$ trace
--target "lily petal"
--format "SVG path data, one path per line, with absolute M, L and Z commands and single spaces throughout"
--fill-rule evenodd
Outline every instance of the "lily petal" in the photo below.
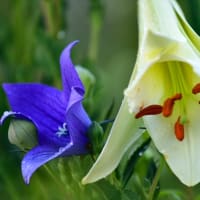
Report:
M 197 141 L 200 140 L 198 133 L 198 113 L 200 112 L 199 103 L 199 96 L 192 95 L 192 89 L 196 84 L 200 82 L 200 70 L 199 66 L 200 60 L 199 54 L 200 46 L 200 37 L 194 32 L 185 19 L 179 6 L 174 0 L 159 1 L 153 0 L 139 0 L 139 9 L 140 17 L 139 21 L 140 29 L 140 43 L 139 52 L 134 72 L 129 85 L 124 94 L 128 99 L 130 112 L 135 112 L 144 107 L 154 104 L 162 104 L 168 98 L 180 92 L 184 99 L 174 109 L 173 113 L 169 118 L 165 118 L 161 115 L 155 115 L 143 117 L 145 125 L 155 144 L 158 149 L 164 156 L 171 169 L 180 180 L 186 185 L 191 186 L 197 184 L 200 180 L 198 169 L 200 165 L 198 159 L 199 146 Z M 174 126 L 178 118 L 182 118 L 185 136 L 184 140 L 178 141 L 175 136 Z M 149 91 L 153 91 L 153 95 L 149 95 Z
M 196 48 L 200 51 L 200 39 L 196 32 L 194 31 L 187 21 L 180 7 L 176 1 L 175 0 L 171 0 L 171 2 L 176 13 L 180 21 L 181 27 L 182 25 L 184 32 L 185 30 L 186 35 L 184 36 L 188 37 L 188 41 L 189 39 L 195 47 Z
M 194 44 L 196 48 L 200 49 L 199 40 L 200 40 L 188 24 L 185 19 L 181 14 L 180 9 L 176 3 L 172 0 L 167 0 L 163 2 L 154 0 L 141 0 L 138 5 L 139 13 L 139 21 L 140 37 L 138 54 L 134 71 L 131 78 L 131 82 L 132 86 L 136 82 L 140 80 L 143 75 L 151 66 L 157 62 L 174 61 L 174 60 L 187 63 L 192 66 L 194 71 L 200 75 L 200 71 L 199 64 L 200 60 L 199 55 L 194 49 Z M 180 23 L 179 18 L 175 15 L 178 14 L 183 24 L 184 29 L 180 28 Z M 176 7 L 171 6 L 176 4 Z M 159 13 L 161 9 L 163 12 Z M 190 43 L 194 41 L 197 43 Z M 187 33 L 189 34 L 187 38 Z M 154 13 L 152 10 L 153 7 Z
M 175 135 L 173 134 L 174 130 L 173 131 L 174 123 L 169 119 L 165 119 L 162 117 L 157 116 L 151 117 L 145 117 L 144 121 L 145 125 L 150 132 L 152 138 L 155 144 L 158 149 L 163 155 L 169 166 L 176 176 L 185 184 L 189 186 L 192 186 L 198 183 L 200 179 L 200 175 L 199 171 L 200 167 L 200 161 L 199 157 L 200 147 L 199 143 L 200 139 L 199 128 L 199 121 L 200 105 L 199 108 L 196 104 L 196 101 L 190 100 L 190 109 L 187 109 L 188 119 L 193 119 L 188 122 L 188 125 L 185 125 L 185 137 L 183 141 L 179 141 L 175 139 Z
M 153 110 L 146 114 L 150 116 L 142 115 L 144 123 L 157 148 L 164 156 L 171 169 L 185 185 L 192 186 L 200 182 L 200 176 L 199 172 L 200 164 L 198 155 L 200 150 L 198 142 L 200 141 L 198 120 L 200 111 L 199 100 L 199 90 L 193 93 L 193 88 L 200 84 L 200 66 L 199 68 L 200 58 L 199 54 L 200 46 L 200 39 L 191 28 L 186 21 L 177 3 L 173 0 L 158 1 L 156 0 L 138 0 L 139 10 L 139 51 L 137 57 L 136 64 L 128 87 L 125 92 L 125 98 L 128 102 L 129 111 L 136 116 L 147 108 L 154 108 L 159 105 L 163 113 L 166 109 L 171 111 L 169 115 L 165 115 L 159 111 L 158 113 Z M 116 119 L 107 142 L 101 154 L 87 176 L 83 179 L 83 183 L 88 183 L 93 182 L 107 175 L 112 172 L 119 161 L 114 152 L 112 155 L 113 148 L 119 155 L 119 159 L 123 154 L 125 149 L 129 144 L 127 139 L 132 140 L 131 136 L 126 133 L 126 126 L 135 127 L 135 120 L 127 116 L 120 115 L 121 109 Z M 176 104 L 173 99 L 174 95 L 179 97 Z M 115 141 L 111 143 L 111 138 L 116 136 Z M 118 144 L 118 143 L 122 144 L 122 148 Z M 119 148 L 115 149 L 115 144 Z M 166 102 L 172 102 L 167 105 Z M 123 132 L 120 135 L 119 130 Z
M 39 140 L 39 144 L 47 143 L 60 145 L 60 146 L 64 146 L 68 140 L 66 136 L 63 140 L 60 140 L 55 133 L 57 132 L 57 128 L 62 125 L 65 121 L 66 115 L 66 103 L 62 93 L 57 89 L 44 85 L 34 83 L 36 84 L 3 84 L 3 87 L 7 95 L 11 107 L 13 112 L 19 113 L 24 116 L 31 120 L 36 126 L 39 131 L 40 129 Z
M 124 100 L 111 130 L 110 134 L 104 147 L 100 155 L 95 163 L 86 176 L 83 178 L 82 183 L 85 184 L 89 183 L 94 182 L 102 178 L 103 178 L 109 174 L 116 168 L 120 161 L 123 155 L 128 149 L 141 135 L 144 130 L 139 129 L 141 122 L 140 120 L 134 120 L 134 116 L 129 113 L 128 112 L 128 108 L 127 103 L 125 98 Z

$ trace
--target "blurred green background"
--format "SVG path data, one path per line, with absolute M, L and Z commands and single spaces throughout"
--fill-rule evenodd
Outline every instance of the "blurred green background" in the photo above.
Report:
M 102 109 L 109 107 L 113 100 L 115 104 L 113 115 L 116 113 L 123 95 L 123 90 L 127 85 L 134 63 L 137 51 L 137 40 L 138 36 L 137 17 L 137 0 L 101 0 L 35 0 L 31 1 L 23 0 L 0 0 L 0 83 L 9 82 L 40 82 L 59 87 L 61 87 L 59 60 L 60 51 L 70 42 L 77 39 L 81 41 L 73 50 L 73 63 L 80 64 L 89 69 L 94 73 L 97 78 L 99 93 L 96 105 L 96 113 Z M 34 175 L 30 185 L 26 186 L 23 182 L 20 170 L 20 162 L 23 154 L 14 146 L 8 142 L 7 133 L 8 124 L 6 123 L 0 130 L 0 199 L 61 199 L 62 193 L 57 187 L 54 180 L 42 168 Z M 184 11 L 187 18 L 194 29 L 200 34 L 200 13 L 199 15 L 200 4 L 200 0 L 178 0 Z M 177 188 L 191 196 L 198 192 L 198 185 L 192 190 L 183 186 L 171 174 L 168 176 L 163 176 L 163 187 L 171 189 Z M 0 89 L 0 114 L 9 109 L 2 89 Z M 94 120 L 102 120 L 101 115 L 94 114 L 95 112 L 90 109 L 91 115 Z

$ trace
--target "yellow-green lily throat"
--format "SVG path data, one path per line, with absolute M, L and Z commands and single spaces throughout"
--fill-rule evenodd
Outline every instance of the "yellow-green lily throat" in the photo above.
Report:
M 177 93 L 172 96 L 165 99 L 162 105 L 157 104 L 153 104 L 143 107 L 145 106 L 141 106 L 139 110 L 140 111 L 136 113 L 135 116 L 136 119 L 140 118 L 144 116 L 151 115 L 155 115 L 162 114 L 164 118 L 165 117 L 169 117 L 172 115 L 176 101 L 180 101 L 184 99 L 184 93 L 185 91 L 181 92 L 183 93 Z M 177 119 L 174 124 L 174 131 L 176 138 L 180 141 L 182 141 L 184 138 L 184 124 L 189 122 L 185 116 L 186 116 L 184 109 L 182 109 L 184 113 L 179 113 L 181 114 L 177 115 Z M 200 83 L 198 83 L 192 88 L 191 89 L 191 94 L 195 95 L 199 93 L 200 93 Z M 179 85 L 178 83 L 180 91 L 182 88 L 183 90 L 186 88 L 184 87 L 180 87 L 180 83 Z M 197 101 L 198 104 L 200 104 L 200 101 Z M 187 97 L 187 93 L 186 91 L 186 95 Z M 174 74 L 176 74 L 175 71 Z M 177 86 L 176 89 L 178 88 Z

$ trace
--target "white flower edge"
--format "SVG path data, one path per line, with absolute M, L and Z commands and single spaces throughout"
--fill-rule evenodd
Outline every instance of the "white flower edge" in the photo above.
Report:
M 128 108 L 127 104 L 126 99 L 124 99 L 119 112 L 113 125 L 110 134 L 104 147 L 101 153 L 95 163 L 90 170 L 87 175 L 83 178 L 82 183 L 83 184 L 91 183 L 103 178 L 110 174 L 118 165 L 123 155 L 128 149 L 141 135 L 144 131 L 145 130 L 139 129 L 139 128 L 141 124 L 141 120 L 134 120 L 134 116 L 128 112 Z

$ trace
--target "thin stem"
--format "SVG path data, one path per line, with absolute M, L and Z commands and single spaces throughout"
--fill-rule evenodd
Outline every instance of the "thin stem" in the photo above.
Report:
M 47 32 L 51 35 L 55 34 L 54 33 L 54 27 L 51 11 L 51 2 L 46 0 L 42 0 L 44 1 L 41 1 L 41 6 L 42 12 L 44 19 L 45 24 Z
M 92 64 L 96 62 L 98 52 L 99 44 L 99 40 L 100 32 L 102 24 L 103 14 L 102 15 L 103 10 L 102 8 L 101 1 L 99 0 L 91 0 L 90 3 L 91 3 L 90 16 L 90 40 L 89 44 L 88 55 L 89 59 Z
M 63 185 L 59 180 L 57 176 L 55 175 L 54 174 L 51 170 L 47 165 L 44 165 L 44 167 L 47 172 L 56 183 L 56 184 L 60 186 L 60 189 L 61 187 L 63 191 Z
M 194 198 L 193 188 L 191 187 L 187 187 L 187 191 L 186 189 L 187 194 L 187 198 L 191 200 L 195 199 Z
M 164 164 L 164 160 L 162 159 L 161 159 L 160 164 L 157 170 L 155 175 L 151 186 L 149 191 L 148 200 L 153 200 L 157 185 L 159 181 L 162 170 Z
M 45 24 L 47 32 L 51 35 L 49 36 L 56 37 L 58 32 L 61 28 L 62 21 L 61 10 L 61 2 L 57 0 L 58 1 L 42 0 L 41 3 L 41 8 L 44 19 Z
M 44 165 L 44 166 L 46 170 L 55 182 L 58 187 L 59 187 L 61 192 L 62 192 L 62 195 L 65 195 L 66 198 L 69 199 L 67 198 L 72 199 L 70 198 L 70 194 L 69 191 L 71 190 L 66 190 L 67 184 L 63 183 L 63 180 L 53 173 L 51 169 L 46 165 Z

